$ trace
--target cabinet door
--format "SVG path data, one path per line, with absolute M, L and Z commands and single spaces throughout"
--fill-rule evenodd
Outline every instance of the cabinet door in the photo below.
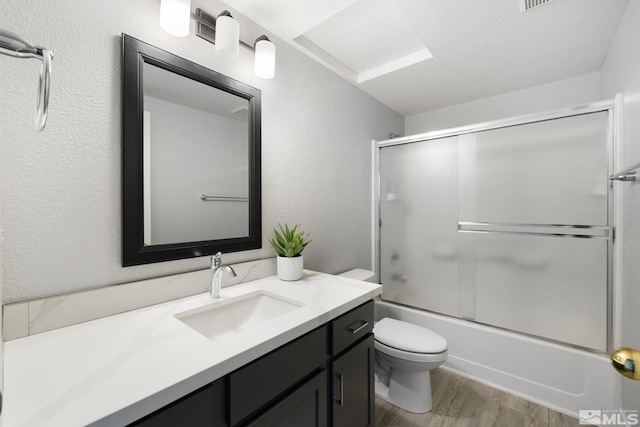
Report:
M 332 365 L 332 387 L 333 393 L 332 416 L 333 426 L 340 427 L 357 427 L 374 426 L 374 371 L 375 363 L 373 334 L 369 336 L 346 353 L 334 361 Z
M 327 426 L 327 377 L 326 370 L 321 370 L 323 371 L 305 383 L 281 401 L 252 421 L 247 425 L 253 427 L 267 427 L 271 426 L 276 427 L 323 427 Z
M 280 398 L 291 389 L 304 382 L 304 380 L 325 365 L 327 361 L 327 328 L 323 326 L 237 370 L 229 375 L 229 400 L 230 404 L 229 417 L 231 425 L 243 424 L 245 420 L 250 419 Z

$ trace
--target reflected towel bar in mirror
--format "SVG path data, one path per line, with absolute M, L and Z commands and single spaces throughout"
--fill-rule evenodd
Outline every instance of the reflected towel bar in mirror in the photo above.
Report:
M 249 201 L 247 197 L 242 197 L 220 196 L 211 196 L 203 194 L 201 194 L 199 198 L 203 201 L 220 201 L 241 202 L 247 202 Z

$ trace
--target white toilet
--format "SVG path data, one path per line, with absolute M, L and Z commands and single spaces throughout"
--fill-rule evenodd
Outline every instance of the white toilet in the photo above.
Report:
M 375 369 L 376 373 L 375 395 L 397 406 L 414 413 L 422 413 L 430 411 L 433 407 L 431 390 L 430 371 L 443 363 L 448 356 L 446 339 L 431 330 L 410 323 L 389 318 L 384 318 L 375 323 L 374 329 L 376 365 Z M 341 274 L 339 276 L 366 281 L 373 281 L 376 273 L 361 269 L 354 269 Z
M 410 323 L 389 318 L 383 318 L 374 325 L 376 364 L 376 372 L 375 395 L 399 407 L 414 413 L 423 413 L 432 410 L 432 399 L 430 375 L 431 370 L 441 365 L 447 358 L 447 343 L 445 339 L 433 331 Z

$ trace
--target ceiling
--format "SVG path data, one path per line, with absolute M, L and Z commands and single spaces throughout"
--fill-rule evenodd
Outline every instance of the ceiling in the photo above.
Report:
M 143 89 L 144 95 L 200 111 L 243 122 L 248 122 L 249 100 L 209 85 L 151 64 L 144 61 L 144 74 Z M 215 102 L 210 101 L 215 98 Z
M 400 114 L 407 116 L 560 80 L 600 70 L 602 64 L 628 0 L 551 0 L 542 5 L 523 12 L 521 0 L 224 0 L 229 6 L 334 71 Z M 545 0 L 528 0 L 539 3 Z

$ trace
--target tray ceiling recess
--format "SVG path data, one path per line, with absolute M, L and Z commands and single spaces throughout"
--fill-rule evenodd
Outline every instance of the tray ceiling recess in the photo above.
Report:
M 627 5 L 637 0 L 309 0 L 224 0 L 231 10 L 247 17 L 263 28 L 339 75 L 403 116 L 409 116 L 582 76 L 587 76 L 600 70 Z
M 360 0 L 331 16 L 293 39 L 302 49 L 344 77 L 356 83 L 361 83 L 432 58 L 432 54 L 401 14 L 392 0 Z

